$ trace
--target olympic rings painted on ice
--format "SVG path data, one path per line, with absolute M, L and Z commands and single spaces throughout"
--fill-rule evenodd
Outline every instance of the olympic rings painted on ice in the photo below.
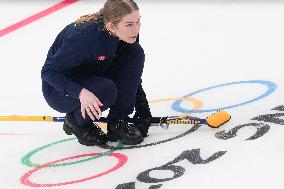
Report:
M 68 138 L 70 139 L 66 139 L 54 142 L 40 147 L 36 149 L 31 151 L 22 157 L 21 162 L 23 164 L 29 167 L 38 167 L 43 165 L 32 163 L 31 160 L 32 156 L 41 151 L 54 145 L 60 144 L 61 143 L 70 141 L 75 139 L 77 138 Z M 116 150 L 110 149 L 112 150 L 107 151 L 96 156 L 81 160 L 67 163 L 56 164 L 54 163 L 50 164 L 51 167 L 55 167 L 66 166 L 80 163 L 96 159 L 107 155 L 110 154 Z M 115 147 L 118 148 L 119 148 L 123 146 L 121 143 L 117 143 L 119 144 Z
M 34 173 L 44 168 L 49 167 L 58 163 L 66 161 L 80 158 L 89 156 L 93 156 L 95 157 L 99 155 L 101 155 L 101 153 L 92 153 L 88 154 L 84 154 L 70 157 L 50 162 L 35 168 L 24 174 L 20 179 L 21 183 L 28 186 L 33 187 L 50 187 L 68 185 L 77 183 L 82 182 L 100 177 L 112 172 L 118 169 L 124 165 L 127 161 L 127 159 L 128 159 L 126 155 L 118 153 L 115 153 L 107 154 L 107 156 L 111 156 L 116 158 L 117 160 L 118 158 L 118 163 L 112 168 L 108 170 L 90 177 L 82 179 L 71 181 L 66 182 L 54 183 L 42 184 L 33 182 L 29 180 L 30 176 Z
M 109 173 L 115 170 L 124 165 L 127 161 L 127 157 L 123 154 L 113 153 L 115 150 L 139 148 L 151 146 L 171 141 L 180 138 L 197 130 L 201 125 L 196 125 L 184 133 L 172 138 L 165 140 L 149 144 L 123 147 L 120 143 L 115 147 L 106 145 L 102 147 L 110 150 L 104 153 L 96 153 L 79 155 L 54 161 L 43 165 L 34 164 L 30 160 L 32 156 L 42 150 L 54 145 L 76 139 L 74 138 L 66 139 L 43 146 L 26 154 L 22 159 L 22 163 L 30 167 L 36 167 L 35 169 L 31 170 L 25 174 L 21 178 L 21 182 L 26 185 L 34 187 L 44 187 L 59 186 L 63 185 L 72 184 L 85 181 L 99 177 Z M 214 86 L 199 90 L 191 93 L 182 98 L 171 98 L 149 101 L 149 103 L 154 103 L 168 101 L 172 100 L 176 100 L 172 105 L 172 109 L 178 112 L 189 113 L 200 113 L 205 112 L 216 111 L 220 109 L 227 109 L 236 107 L 248 104 L 261 99 L 269 95 L 275 91 L 277 87 L 275 84 L 269 81 L 255 80 L 249 81 L 243 81 L 227 83 Z M 86 161 L 92 160 L 104 156 L 113 156 L 120 160 L 116 166 L 109 170 L 91 177 L 79 180 L 71 181 L 63 183 L 51 184 L 41 184 L 30 182 L 29 178 L 32 174 L 41 169 L 48 167 L 56 167 L 69 165 L 79 163 Z M 267 89 L 264 93 L 252 99 L 235 105 L 225 106 L 220 108 L 205 110 L 200 110 L 202 103 L 199 99 L 189 98 L 189 97 L 207 90 L 218 88 L 226 86 L 239 84 L 243 84 L 245 83 L 251 83 L 265 85 Z M 187 110 L 180 107 L 182 101 L 193 101 L 193 110 Z M 57 164 L 59 163 L 68 160 L 76 159 L 81 157 L 85 157 L 88 156 L 95 156 L 90 158 L 79 161 Z
M 257 80 L 251 80 L 247 81 L 242 81 L 227 83 L 214 86 L 199 90 L 191 93 L 183 97 L 189 97 L 202 92 L 213 89 L 231 85 L 245 84 L 248 83 L 259 84 L 263 85 L 267 87 L 267 90 L 262 94 L 252 99 L 238 104 L 227 106 L 212 109 L 204 110 L 191 110 L 185 109 L 181 107 L 181 102 L 179 101 L 174 102 L 172 105 L 172 109 L 178 112 L 187 113 L 202 113 L 206 112 L 217 111 L 221 109 L 228 109 L 233 108 L 251 103 L 261 99 L 269 95 L 275 91 L 277 87 L 275 83 L 269 81 Z

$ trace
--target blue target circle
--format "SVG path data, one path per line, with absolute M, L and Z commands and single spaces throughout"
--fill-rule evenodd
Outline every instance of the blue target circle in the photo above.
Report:
M 216 111 L 223 109 L 227 109 L 234 108 L 240 106 L 247 105 L 245 104 L 251 103 L 266 97 L 275 91 L 277 87 L 275 83 L 269 81 L 257 80 L 250 80 L 248 81 L 242 81 L 227 83 L 214 86 L 202 89 L 191 93 L 183 97 L 183 98 L 187 98 L 196 94 L 209 90 L 226 86 L 232 85 L 245 84 L 249 83 L 265 85 L 267 88 L 267 89 L 264 93 L 257 97 L 250 100 L 233 105 L 216 108 L 212 109 L 202 110 L 190 110 L 182 108 L 181 105 L 182 101 L 178 100 L 173 103 L 171 107 L 172 107 L 172 109 L 178 112 L 185 113 L 200 113 Z

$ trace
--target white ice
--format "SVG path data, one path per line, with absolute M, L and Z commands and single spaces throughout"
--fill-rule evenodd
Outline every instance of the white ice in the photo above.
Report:
M 113 189 L 123 184 L 135 189 L 157 188 L 170 189 L 174 188 L 215 189 L 243 189 L 254 188 L 261 189 L 268 188 L 283 189 L 284 151 L 284 123 L 281 114 L 268 122 L 251 120 L 259 115 L 283 113 L 279 110 L 271 110 L 284 104 L 284 78 L 283 74 L 284 50 L 284 4 L 279 1 L 240 1 L 236 0 L 210 1 L 157 1 L 153 2 L 139 0 L 142 23 L 140 39 L 146 55 L 145 69 L 143 75 L 143 85 L 149 100 L 184 97 L 186 95 L 205 88 L 233 82 L 258 80 L 272 82 L 277 86 L 276 90 L 266 97 L 241 106 L 225 109 L 233 118 L 220 128 L 213 129 L 203 125 L 196 131 L 173 141 L 141 148 L 114 151 L 129 160 L 120 168 L 100 177 L 80 182 L 68 183 L 90 177 L 109 170 L 117 164 L 117 159 L 111 155 L 84 162 L 67 166 L 43 168 L 32 173 L 28 179 L 33 183 L 46 184 L 54 184 L 53 188 L 79 189 L 84 188 Z M 62 28 L 82 15 L 94 12 L 101 8 L 104 1 L 89 0 L 78 2 L 8 34 L 0 38 L 0 68 L 1 98 L 0 116 L 15 115 L 40 115 L 65 116 L 50 108 L 44 100 L 41 91 L 40 71 L 45 60 L 48 49 Z M 21 159 L 34 150 L 49 144 L 66 139 L 70 140 L 43 149 L 32 156 L 30 161 L 36 164 L 42 164 L 79 155 L 109 151 L 98 147 L 84 147 L 62 131 L 62 123 L 46 122 L 28 122 L 0 121 L 0 189 L 19 189 L 32 187 L 21 183 L 22 176 L 36 168 L 21 164 Z M 216 109 L 242 103 L 258 97 L 267 91 L 267 86 L 257 83 L 242 83 L 229 85 L 208 90 L 190 96 L 202 101 L 202 110 Z M 59 2 L 59 0 L 45 1 L 0 1 L 0 30 Z M 175 159 L 183 152 L 192 152 L 196 149 L 200 149 L 200 156 L 204 161 L 217 152 L 226 151 L 226 153 L 214 160 L 203 164 L 194 164 L 186 159 L 170 165 L 176 170 L 155 170 L 151 172 L 143 183 L 138 175 L 154 168 L 167 169 L 165 165 Z M 193 125 L 171 125 L 167 131 L 157 127 L 151 127 L 149 135 L 142 144 L 154 143 L 177 136 L 189 130 Z M 180 115 L 184 113 L 172 110 L 173 101 L 151 103 L 151 109 L 154 116 Z M 227 132 L 231 129 L 251 124 L 240 129 L 232 139 L 222 140 L 215 137 L 216 133 L 223 130 Z M 261 136 L 253 140 L 246 140 L 258 131 L 253 125 L 266 126 L 269 130 Z M 193 104 L 190 100 L 181 104 L 184 109 L 193 110 Z M 193 113 L 193 116 L 203 118 L 215 112 Z M 64 163 L 82 160 L 89 157 L 79 157 L 76 159 L 59 162 Z M 174 172 L 178 170 L 183 170 L 178 178 L 174 178 Z M 66 183 L 66 185 L 59 186 L 55 183 Z

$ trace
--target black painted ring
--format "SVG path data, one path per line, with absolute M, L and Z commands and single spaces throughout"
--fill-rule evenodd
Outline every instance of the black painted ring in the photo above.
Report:
M 183 133 L 177 136 L 164 140 L 153 143 L 142 145 L 125 146 L 119 147 L 110 146 L 106 144 L 106 145 L 99 146 L 102 148 L 107 149 L 117 150 L 126 149 L 131 149 L 147 147 L 156 145 L 172 141 L 173 140 L 175 140 L 183 137 L 187 135 L 192 133 L 198 129 L 201 125 L 194 125 L 194 126 L 190 128 L 190 129 Z

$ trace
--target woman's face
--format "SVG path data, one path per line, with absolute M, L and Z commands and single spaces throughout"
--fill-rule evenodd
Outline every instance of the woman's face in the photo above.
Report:
M 120 22 L 112 27 L 111 32 L 121 40 L 127 43 L 134 43 L 136 40 L 139 33 L 141 24 L 140 21 L 140 15 L 139 10 L 135 10 L 137 11 L 134 11 L 130 14 L 123 17 Z

